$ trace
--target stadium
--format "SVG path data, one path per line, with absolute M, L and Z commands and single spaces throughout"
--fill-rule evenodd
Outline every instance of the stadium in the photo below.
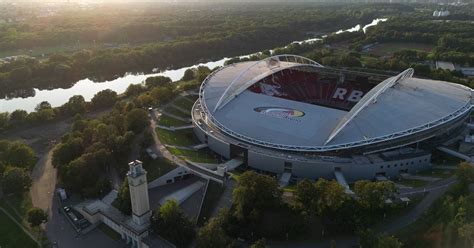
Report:
M 320 177 L 351 182 L 362 179 L 388 178 L 395 177 L 402 173 L 415 173 L 431 167 L 431 151 L 438 147 L 455 142 L 468 132 L 467 122 L 470 115 L 472 96 L 471 89 L 458 84 L 412 77 L 414 71 L 409 69 L 393 77 L 375 74 L 329 68 L 309 59 L 294 55 L 279 55 L 259 61 L 242 62 L 222 67 L 209 75 L 201 85 L 198 99 L 193 107 L 192 116 L 195 135 L 212 150 L 226 159 L 237 159 L 247 166 L 260 172 L 294 180 L 305 178 L 315 179 Z

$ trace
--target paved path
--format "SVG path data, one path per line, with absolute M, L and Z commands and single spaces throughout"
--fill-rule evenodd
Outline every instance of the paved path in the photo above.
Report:
M 429 191 L 428 195 L 424 197 L 422 201 L 414 208 L 410 211 L 404 215 L 395 219 L 389 224 L 382 225 L 376 229 L 381 232 L 390 234 L 395 232 L 413 223 L 427 211 L 434 202 L 444 194 L 452 183 L 443 186 L 439 186 Z
M 452 177 L 442 180 L 437 181 L 426 187 L 418 188 L 404 189 L 400 189 L 399 191 L 399 195 L 402 196 L 407 196 L 416 194 L 420 194 L 432 191 L 435 191 L 440 189 L 449 187 L 451 185 L 456 182 L 456 179 L 453 175 Z
M 164 129 L 170 131 L 174 131 L 172 132 L 176 131 L 188 129 L 192 129 L 194 127 L 193 125 L 177 126 L 169 126 L 171 127 L 160 125 L 155 125 L 159 128 Z
M 184 150 L 188 150 L 192 151 L 193 149 L 189 147 L 185 146 L 168 145 L 166 143 L 165 147 L 179 149 Z

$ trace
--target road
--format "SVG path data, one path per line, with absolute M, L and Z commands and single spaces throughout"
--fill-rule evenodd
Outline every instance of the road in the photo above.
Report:
M 456 180 L 455 176 L 439 181 L 423 189 L 410 189 L 401 194 L 401 196 L 407 196 L 417 194 L 428 193 L 421 202 L 405 214 L 386 223 L 382 223 L 374 228 L 379 232 L 388 234 L 392 234 L 401 229 L 411 224 L 419 218 L 430 208 L 433 203 L 443 195 Z M 358 240 L 355 235 L 351 235 L 347 236 L 341 236 L 331 237 L 324 240 L 315 240 L 291 242 L 269 242 L 268 247 L 297 247 L 301 248 L 320 247 L 330 247 L 331 240 L 335 240 L 337 247 L 353 247 L 357 244 Z
M 419 194 L 429 192 L 417 206 L 412 209 L 406 214 L 395 219 L 387 224 L 380 225 L 377 230 L 383 233 L 391 234 L 413 223 L 427 211 L 435 201 L 443 195 L 449 188 L 452 184 L 456 182 L 456 178 L 454 176 L 447 179 L 439 181 L 432 185 L 423 189 L 413 189 L 408 192 L 400 195 L 407 196 L 415 194 Z

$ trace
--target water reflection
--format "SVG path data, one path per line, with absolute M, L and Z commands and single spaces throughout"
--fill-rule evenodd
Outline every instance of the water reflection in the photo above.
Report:
M 105 89 L 110 89 L 120 94 L 124 92 L 130 84 L 138 84 L 142 82 L 148 77 L 162 75 L 170 78 L 174 81 L 181 79 L 187 69 L 191 68 L 195 68 L 199 66 L 205 66 L 212 69 L 219 66 L 223 66 L 225 62 L 228 58 L 224 58 L 217 61 L 213 61 L 206 63 L 202 63 L 192 66 L 174 70 L 166 70 L 162 72 L 149 74 L 127 74 L 122 77 L 107 81 L 93 81 L 89 79 L 84 79 L 80 80 L 69 88 L 41 89 L 34 89 L 18 92 L 21 97 L 12 97 L 0 100 L 0 112 L 11 112 L 17 109 L 22 109 L 29 112 L 34 110 L 37 104 L 43 101 L 48 101 L 54 107 L 60 106 L 67 102 L 69 98 L 75 95 L 82 95 L 86 101 L 90 101 L 96 93 Z M 365 33 L 368 27 L 374 26 L 381 22 L 388 20 L 384 18 L 382 19 L 375 19 L 369 24 L 365 25 L 362 29 Z M 307 39 L 303 41 L 297 41 L 291 42 L 300 44 L 307 43 L 312 43 L 320 40 L 326 36 L 324 35 L 320 37 Z M 334 33 L 361 31 L 361 25 L 359 24 L 351 28 L 344 30 L 340 30 Z M 240 57 L 247 57 L 250 55 L 243 55 Z

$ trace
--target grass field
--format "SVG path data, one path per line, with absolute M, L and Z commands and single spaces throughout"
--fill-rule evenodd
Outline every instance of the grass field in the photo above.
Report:
M 200 97 L 197 95 L 189 95 L 185 97 L 193 101 L 194 102 Z
M 23 216 L 26 216 L 27 211 L 32 207 L 31 197 L 30 199 L 29 193 L 25 193 L 22 195 L 17 195 L 5 196 L 3 200 L 0 201 L 0 206 L 2 207 L 14 217 L 17 221 L 21 223 L 26 227 L 28 228 L 28 225 Z
M 394 42 L 391 42 L 387 43 L 382 43 L 375 46 L 364 52 L 368 53 L 373 54 L 380 56 L 389 56 L 391 55 L 395 52 L 402 50 L 414 50 L 430 52 L 434 47 L 433 45 L 420 43 L 410 43 Z
M 187 109 L 191 110 L 192 107 L 194 103 L 188 100 L 191 99 L 191 98 L 186 99 L 185 97 L 181 97 L 174 101 L 174 103 L 175 105 L 185 109 Z
M 0 247 L 5 248 L 21 248 L 38 247 L 38 245 L 26 234 L 24 232 L 19 226 L 0 210 Z
M 419 173 L 417 173 L 417 175 L 422 176 L 427 176 L 439 178 L 447 178 L 455 174 L 455 170 L 439 169 L 434 168 L 434 169 L 427 170 Z
M 195 136 L 193 131 L 190 129 L 181 130 L 177 131 L 170 131 L 158 128 L 156 130 L 158 137 L 163 144 L 173 145 L 178 146 L 191 146 L 200 143 Z
M 292 183 L 294 184 L 290 184 L 283 188 L 283 191 L 288 192 L 294 192 L 292 193 L 296 192 L 296 185 L 298 184 Z
M 184 122 L 180 120 L 175 119 L 166 115 L 162 115 L 159 120 L 158 124 L 160 125 L 169 127 L 173 126 L 177 127 L 178 126 L 182 126 L 190 124 L 185 122 Z
M 147 180 L 150 182 L 156 179 L 172 170 L 176 168 L 177 166 L 170 162 L 169 160 L 161 158 L 154 159 L 156 160 L 148 159 L 143 161 L 144 165 L 144 168 L 147 172 Z
M 182 111 L 171 106 L 167 108 L 166 107 L 166 112 L 168 112 L 172 114 L 176 115 L 180 117 L 186 118 L 190 118 L 191 117 L 190 112 L 191 111 L 190 109 L 188 113 L 186 113 L 182 112 Z
M 423 187 L 429 184 L 429 182 L 427 181 L 418 180 L 410 179 L 402 179 L 401 181 L 397 181 L 395 182 L 406 186 L 417 188 L 422 187 Z
M 179 157 L 190 160 L 191 161 L 199 163 L 217 163 L 219 162 L 215 153 L 214 153 L 208 149 L 202 149 L 198 151 L 185 150 L 173 148 L 168 148 L 169 151 L 173 154 Z

